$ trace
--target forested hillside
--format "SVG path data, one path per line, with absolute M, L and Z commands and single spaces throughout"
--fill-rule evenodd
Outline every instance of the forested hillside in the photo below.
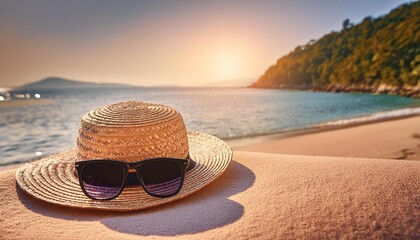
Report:
M 343 29 L 339 32 L 332 32 L 315 41 L 311 40 L 306 45 L 297 47 L 287 55 L 279 59 L 276 64 L 268 68 L 264 74 L 254 83 L 249 87 L 266 88 L 277 88 L 328 91 L 371 92 L 397 94 L 413 97 L 420 97 L 420 1 L 402 5 L 384 16 L 377 18 L 367 17 L 360 23 L 354 26 L 347 18 L 343 23 Z

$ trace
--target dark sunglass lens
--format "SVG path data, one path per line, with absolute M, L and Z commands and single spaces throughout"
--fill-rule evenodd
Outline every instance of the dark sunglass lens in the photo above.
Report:
M 88 164 L 83 168 L 82 179 L 82 183 L 84 188 L 86 192 L 91 198 L 98 199 L 110 199 L 116 196 L 120 191 L 123 186 L 124 176 L 124 170 L 120 165 L 113 163 L 101 162 Z
M 175 194 L 180 190 L 182 182 L 182 169 L 180 165 L 175 162 L 161 160 L 163 161 L 155 161 L 143 164 L 141 167 L 140 173 L 144 184 L 144 187 L 150 194 L 161 197 L 167 197 L 171 196 Z

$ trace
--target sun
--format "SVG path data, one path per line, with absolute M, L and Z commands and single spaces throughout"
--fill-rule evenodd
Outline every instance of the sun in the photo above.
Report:
M 233 54 L 227 53 L 221 53 L 216 56 L 215 61 L 215 69 L 216 77 L 220 80 L 225 80 L 237 78 L 239 74 L 240 68 L 239 66 L 240 64 L 239 58 Z

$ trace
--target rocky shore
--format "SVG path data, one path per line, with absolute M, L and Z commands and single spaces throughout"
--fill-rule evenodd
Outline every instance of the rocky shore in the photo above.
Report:
M 299 85 L 279 84 L 268 86 L 262 85 L 257 82 L 248 87 L 253 88 L 259 88 L 282 89 L 300 90 L 307 91 L 334 92 L 366 93 L 398 95 L 406 97 L 415 98 L 420 98 L 420 82 L 415 86 L 394 86 L 385 84 L 373 85 L 356 84 L 345 86 L 346 85 L 330 84 L 320 87 L 316 87 L 305 85 Z

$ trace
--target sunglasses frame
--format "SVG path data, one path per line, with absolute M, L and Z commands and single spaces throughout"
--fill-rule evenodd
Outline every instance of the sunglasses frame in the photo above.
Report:
M 178 194 L 182 187 L 183 186 L 185 174 L 190 164 L 190 158 L 188 157 L 187 159 L 167 158 L 156 158 L 138 161 L 139 162 L 126 162 L 118 160 L 104 159 L 98 159 L 82 161 L 75 163 L 75 167 L 77 171 L 80 186 L 84 194 L 88 197 L 94 200 L 111 200 L 118 197 L 121 194 L 125 187 L 128 175 L 132 169 L 136 171 L 136 175 L 139 183 L 147 194 L 155 197 L 164 198 L 170 197 Z M 85 189 L 84 186 L 82 177 L 84 168 L 88 165 L 103 162 L 115 164 L 121 167 L 123 171 L 124 178 L 120 189 L 118 193 L 114 196 L 110 198 L 102 199 L 104 198 L 95 198 L 89 195 Z M 141 166 L 147 163 L 153 162 L 157 162 L 159 161 L 172 162 L 178 164 L 181 170 L 181 181 L 180 186 L 178 190 L 172 194 L 163 196 L 154 194 L 149 192 L 146 188 L 142 177 L 140 173 Z

